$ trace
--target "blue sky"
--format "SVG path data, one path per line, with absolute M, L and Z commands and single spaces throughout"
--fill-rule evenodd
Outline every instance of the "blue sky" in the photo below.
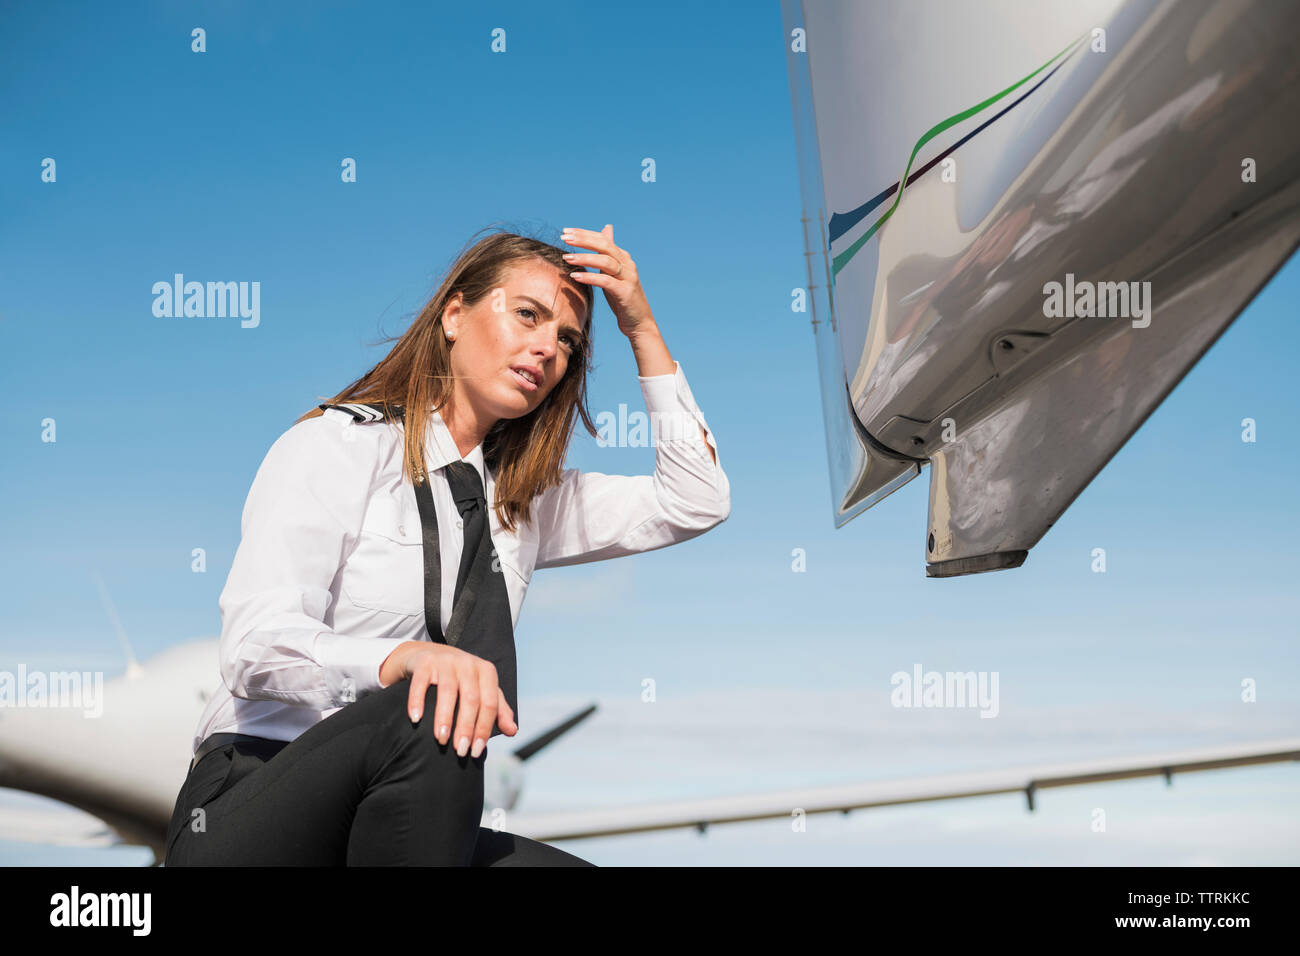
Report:
M 0 40 L 6 130 L 0 144 L 0 326 L 9 412 L 2 418 L 5 563 L 0 669 L 45 659 L 120 671 L 121 655 L 90 575 L 101 573 L 139 657 L 221 630 L 217 599 L 237 543 L 242 500 L 267 447 L 303 412 L 371 367 L 385 352 L 376 339 L 403 331 L 459 248 L 484 226 L 614 228 L 616 241 L 635 257 L 654 314 L 714 433 L 732 491 L 732 516 L 704 537 L 656 553 L 536 573 L 518 625 L 521 709 L 533 713 L 534 731 L 595 699 L 603 711 L 529 771 L 527 799 L 542 810 L 1121 754 L 1294 734 L 1299 721 L 1293 561 L 1297 537 L 1296 363 L 1300 263 L 1287 265 L 1014 571 L 937 581 L 923 574 L 928 472 L 842 529 L 833 529 L 812 328 L 788 303 L 805 279 L 796 160 L 778 4 L 611 8 L 595 17 L 581 4 L 158 4 L 9 6 Z M 1300 862 L 1296 768 L 1285 766 L 1201 775 L 1168 791 L 1151 781 L 1080 790 L 1033 817 L 1002 798 L 838 817 L 798 846 L 761 824 L 568 845 L 597 863 L 674 862 Z M 927 669 L 1000 672 L 1001 716 L 890 709 L 890 675 L 919 663 Z M 179 272 L 198 280 L 260 281 L 261 325 L 244 330 L 237 319 L 155 318 L 151 286 Z M 642 407 L 633 357 L 599 292 L 592 411 Z M 608 473 L 649 473 L 651 448 L 602 448 L 580 433 L 567 464 Z M 1126 822 L 1099 850 L 1074 828 L 1101 794 Z M 0 844 L 0 863 L 92 859 Z M 208 573 L 190 572 L 191 548 L 207 548 Z M 340 183 L 341 158 L 357 159 L 358 182 Z M 1092 548 L 1107 548 L 1109 572 L 1090 572 Z M 192 27 L 207 28 L 207 53 L 190 52 Z M 1258 681 L 1258 703 L 1238 699 L 1244 677 Z M 57 160 L 58 183 L 41 183 L 40 161 Z M 39 440 L 44 418 L 57 420 L 58 443 Z M 1258 442 L 1240 441 L 1244 417 L 1258 421 Z M 640 702 L 643 678 L 656 680 L 658 703 Z M 792 549 L 806 549 L 807 572 L 791 571 Z M 506 53 L 490 52 L 495 27 L 506 29 Z M 643 158 L 655 158 L 657 182 L 641 181 Z M 125 849 L 93 860 L 139 861 Z

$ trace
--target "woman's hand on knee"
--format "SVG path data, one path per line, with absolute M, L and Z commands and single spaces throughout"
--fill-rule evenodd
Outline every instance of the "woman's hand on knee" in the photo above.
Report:
M 411 649 L 399 648 L 384 663 L 384 669 L 395 663 L 399 671 L 393 682 L 410 677 L 408 708 L 412 720 L 418 722 L 422 714 L 428 686 L 438 686 L 433 724 L 438 742 L 445 745 L 451 738 L 456 741 L 456 750 L 460 757 L 470 753 L 477 759 L 491 735 L 494 722 L 505 735 L 513 736 L 518 730 L 511 710 L 498 683 L 497 670 L 491 662 L 449 645 L 413 642 Z M 453 734 L 451 728 L 458 699 L 459 709 Z

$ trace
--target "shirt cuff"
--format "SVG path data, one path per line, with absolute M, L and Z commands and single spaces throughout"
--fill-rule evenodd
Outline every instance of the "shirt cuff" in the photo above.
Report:
M 713 435 L 696 403 L 679 361 L 675 361 L 675 372 L 654 376 L 638 376 L 656 440 L 704 440 L 716 451 L 717 447 Z
M 320 664 L 328 692 L 335 706 L 342 706 L 383 688 L 379 675 L 380 666 L 395 649 L 407 641 L 397 638 L 354 637 L 340 634 L 322 633 L 316 637 L 315 654 Z

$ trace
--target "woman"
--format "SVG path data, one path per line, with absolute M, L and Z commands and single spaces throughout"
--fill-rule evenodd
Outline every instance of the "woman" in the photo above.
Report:
M 729 483 L 717 461 L 716 443 L 661 335 L 627 252 L 614 244 L 610 225 L 600 232 L 566 229 L 561 239 L 590 253 L 564 253 L 553 245 L 507 232 L 490 235 L 463 252 L 418 318 L 381 362 L 329 402 L 302 417 L 272 445 L 253 482 L 243 513 L 241 539 L 222 598 L 221 685 L 209 701 L 195 736 L 195 760 L 176 803 L 167 838 L 166 865 L 591 865 L 555 847 L 481 826 L 484 764 L 489 737 L 517 734 L 513 630 L 532 571 L 647 551 L 696 537 L 729 516 Z M 591 359 L 593 286 L 600 286 L 632 347 L 656 442 L 654 476 L 615 476 L 561 469 L 577 414 L 596 435 L 586 404 L 586 378 Z

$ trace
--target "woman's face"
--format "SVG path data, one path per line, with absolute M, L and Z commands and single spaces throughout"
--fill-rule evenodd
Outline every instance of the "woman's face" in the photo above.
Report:
M 484 428 L 501 419 L 514 419 L 533 411 L 559 382 L 584 335 L 586 302 L 577 283 L 551 264 L 537 258 L 508 265 L 503 283 L 471 306 L 465 306 L 459 294 L 447 304 L 442 323 L 451 343 L 450 356 L 456 407 L 465 401 Z

